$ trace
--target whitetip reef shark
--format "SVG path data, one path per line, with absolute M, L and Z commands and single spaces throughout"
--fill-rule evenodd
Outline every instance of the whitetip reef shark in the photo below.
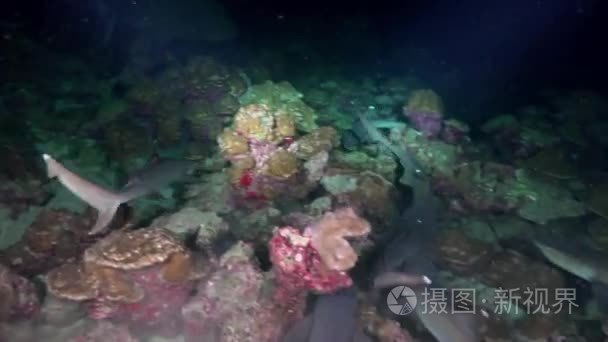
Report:
M 599 309 L 604 313 L 608 313 L 608 255 L 595 250 L 589 246 L 583 244 L 578 241 L 570 240 L 566 242 L 550 241 L 542 241 L 537 240 L 532 241 L 548 261 L 567 272 L 572 274 L 587 281 L 591 284 L 593 294 L 599 305 Z
M 55 178 L 76 196 L 98 210 L 98 216 L 95 224 L 88 234 L 93 235 L 103 232 L 112 220 L 120 204 L 125 203 L 133 199 L 159 190 L 183 176 L 191 165 L 191 161 L 172 160 L 162 161 L 150 166 L 138 173 L 137 177 L 132 179 L 121 191 L 114 191 L 106 189 L 85 179 L 68 169 L 49 155 L 44 153 L 42 157 L 46 165 L 48 178 Z
M 320 295 L 317 299 L 312 312 L 294 325 L 281 340 L 283 342 L 371 342 L 372 340 L 367 336 L 363 332 L 357 324 L 357 302 L 356 289 L 351 287 L 332 294 Z

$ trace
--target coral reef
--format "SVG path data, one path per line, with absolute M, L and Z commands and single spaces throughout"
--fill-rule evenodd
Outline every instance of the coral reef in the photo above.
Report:
M 474 161 L 452 169 L 451 173 L 435 177 L 433 186 L 436 192 L 449 199 L 451 209 L 457 212 L 482 211 L 497 212 L 507 212 L 518 208 L 527 194 L 522 191 L 514 193 L 514 171 L 511 166 L 492 163 L 485 163 Z
M 558 218 L 583 216 L 586 211 L 584 204 L 574 198 L 568 189 L 550 179 L 546 179 L 540 176 L 531 174 L 522 169 L 513 169 L 511 166 L 489 162 L 474 161 L 460 165 L 449 173 L 434 178 L 434 185 L 435 191 L 448 198 L 452 210 L 459 213 L 478 212 L 511 212 L 516 211 L 521 217 L 540 224 L 544 224 Z
M 209 57 L 198 57 L 190 60 L 184 65 L 174 63 L 157 76 L 151 77 L 138 75 L 132 80 L 127 76 L 123 77 L 130 83 L 135 83 L 134 87 L 129 90 L 126 97 L 129 108 L 126 113 L 137 116 L 143 124 L 161 146 L 168 147 L 189 139 L 206 142 L 213 141 L 239 108 L 239 98 L 247 89 L 246 77 L 240 70 L 226 66 Z M 118 141 L 122 138 L 118 131 L 106 129 L 107 135 Z M 132 145 L 133 141 L 127 144 Z
M 345 238 L 361 237 L 367 235 L 371 229 L 369 223 L 356 215 L 352 208 L 346 208 L 327 213 L 320 218 L 317 222 L 307 228 L 306 234 L 311 236 L 311 245 L 319 254 L 324 264 L 331 270 L 344 271 L 354 267 L 357 259 L 357 254 L 352 248 Z
M 316 115 L 313 109 L 311 108 L 302 101 L 303 95 L 294 88 L 290 83 L 286 82 L 274 83 L 270 81 L 250 87 L 246 93 L 239 99 L 242 106 L 246 106 L 252 104 L 263 104 L 269 107 L 270 111 L 282 112 L 289 116 L 289 119 L 294 122 L 297 129 L 306 132 L 310 132 L 317 128 L 316 121 Z
M 289 150 L 294 152 L 299 159 L 308 160 L 320 152 L 329 151 L 334 147 L 338 145 L 338 139 L 339 139 L 337 131 L 331 127 L 321 127 L 301 137 L 291 145 L 290 144 Z
M 441 132 L 441 139 L 446 142 L 450 144 L 454 144 L 461 143 L 465 140 L 468 139 L 468 135 L 470 130 L 469 126 L 465 123 L 454 119 L 450 119 L 443 122 L 443 128 Z
M 540 151 L 530 158 L 525 160 L 524 165 L 528 168 L 557 179 L 571 179 L 577 177 L 577 168 L 573 161 L 568 159 L 568 152 L 557 148 L 548 148 Z
M 0 251 L 0 260 L 13 268 L 21 274 L 33 276 L 45 273 L 51 269 L 79 256 L 92 242 L 88 233 L 95 219 L 94 210 L 89 210 L 83 216 L 63 209 L 46 209 L 41 211 L 29 227 L 20 241 L 16 244 L 6 249 Z M 117 215 L 117 222 L 125 216 Z
M 323 263 L 318 252 L 312 247 L 310 237 L 304 236 L 297 228 L 285 227 L 277 230 L 269 243 L 269 248 L 278 286 L 277 298 L 288 299 L 294 294 L 304 294 L 308 289 L 321 293 L 327 293 L 352 285 L 352 280 L 342 271 L 330 271 Z
M 390 142 L 387 142 L 406 155 L 413 161 L 402 165 L 412 174 L 418 170 L 424 171 L 425 174 L 435 177 L 439 177 L 450 173 L 461 165 L 467 158 L 467 153 L 462 145 L 447 143 L 443 141 L 434 139 L 429 139 L 419 132 L 410 128 L 401 129 L 395 128 L 390 131 Z M 399 158 L 401 161 L 404 157 Z
M 97 319 L 115 318 L 120 319 L 134 329 L 153 329 L 169 334 L 175 334 L 179 322 L 175 321 L 176 314 L 186 302 L 195 284 L 193 280 L 205 274 L 194 256 L 168 231 L 157 228 L 149 228 L 130 232 L 116 231 L 87 249 L 81 262 L 65 264 L 51 271 L 47 276 L 47 287 L 55 297 L 78 301 L 85 301 L 90 318 Z
M 399 193 L 393 184 L 379 175 L 369 171 L 361 172 L 345 169 L 329 169 L 321 180 L 321 183 L 326 191 L 332 195 L 332 201 L 338 206 L 349 206 L 354 208 L 373 224 L 374 231 L 389 229 L 399 213 L 398 209 L 401 197 Z
M 293 320 L 300 316 L 305 305 L 304 301 L 288 307 L 282 306 L 286 303 L 274 302 L 270 292 L 264 290 L 268 281 L 266 276 L 255 262 L 252 247 L 239 241 L 227 251 L 219 259 L 216 271 L 205 280 L 199 283 L 196 295 L 182 308 L 182 315 L 184 323 L 184 333 L 186 341 L 196 341 L 205 340 L 221 342 L 254 341 L 278 341 L 285 329 L 291 324 Z
M 432 90 L 428 89 L 420 89 L 412 92 L 407 103 L 404 107 L 404 115 L 409 118 L 415 128 L 428 138 L 434 138 L 438 136 L 442 130 L 443 112 L 443 103 L 439 95 Z
M 385 154 L 374 156 L 362 151 L 345 152 L 338 150 L 332 152 L 330 166 L 340 168 L 351 169 L 361 171 L 370 171 L 379 175 L 388 180 L 392 180 L 396 178 L 398 165 L 394 158 Z
M 533 336 L 537 339 L 550 337 L 556 332 L 559 326 L 559 315 L 541 314 L 542 310 L 548 310 L 557 302 L 556 290 L 566 285 L 561 273 L 541 262 L 534 261 L 513 250 L 495 250 L 491 245 L 471 239 L 458 230 L 450 230 L 442 233 L 436 244 L 438 260 L 451 271 L 459 275 L 472 276 L 482 283 L 496 289 L 519 291 L 524 295 L 533 289 L 546 289 L 547 293 L 546 297 L 526 296 L 524 300 L 512 304 L 519 306 L 519 311 L 530 314 L 516 320 L 517 326 L 514 333 L 527 336 Z M 497 327 L 489 334 L 495 334 L 499 331 Z
M 190 241 L 193 237 L 196 241 L 196 243 L 202 250 L 211 245 L 214 240 L 222 234 L 227 233 L 229 227 L 227 223 L 213 211 L 201 211 L 192 207 L 186 207 L 170 215 L 159 216 L 152 224 L 152 226 L 162 228 L 171 232 L 183 242 Z
M 39 311 L 40 303 L 36 287 L 31 282 L 15 273 L 7 267 L 0 264 L 0 322 L 12 322 L 18 320 L 32 319 Z
M 357 254 L 345 237 L 361 237 L 368 233 L 370 228 L 368 223 L 354 214 L 350 207 L 326 214 L 306 228 L 303 233 L 294 227 L 285 227 L 277 229 L 268 244 L 274 274 L 277 287 L 274 296 L 276 301 L 283 303 L 301 302 L 309 290 L 318 293 L 331 293 L 339 289 L 348 287 L 353 284 L 352 280 L 345 271 L 353 267 L 357 259 Z
M 442 232 L 436 242 L 438 259 L 444 266 L 451 270 L 465 275 L 478 273 L 479 271 L 484 269 L 489 265 L 491 256 L 493 252 L 490 246 L 479 241 L 474 240 L 468 237 L 458 230 L 447 230 Z
M 262 104 L 251 104 L 240 108 L 235 116 L 233 127 L 225 129 L 218 139 L 220 149 L 225 158 L 231 162 L 231 168 L 228 172 L 232 183 L 239 196 L 245 199 L 266 200 L 281 196 L 302 197 L 310 191 L 318 182 L 318 177 L 306 175 L 312 172 L 318 172 L 323 169 L 323 165 L 309 165 L 303 168 L 302 163 L 313 159 L 317 161 L 323 160 L 315 157 L 321 153 L 326 153 L 337 144 L 337 134 L 334 129 L 326 127 L 319 128 L 297 140 L 293 119 L 282 109 L 274 111 L 270 105 Z
M 500 115 L 492 118 L 481 126 L 482 132 L 490 136 L 500 154 L 505 158 L 511 159 L 531 156 L 543 148 L 547 148 L 555 145 L 559 143 L 560 137 L 555 134 L 555 130 L 550 126 L 547 126 L 545 122 L 533 116 L 520 121 L 515 116 L 509 115 Z
M 576 199 L 568 189 L 556 183 L 550 179 L 544 179 L 540 177 L 536 177 L 520 170 L 516 174 L 516 178 L 517 182 L 512 191 L 515 193 L 521 189 L 529 189 L 524 191 L 529 194 L 536 194 L 526 196 L 527 200 L 521 205 L 517 211 L 519 216 L 528 220 L 541 224 L 560 218 L 584 216 L 588 211 L 584 203 Z
M 132 58 L 119 75 L 109 75 L 101 55 L 92 63 L 60 53 L 11 32 L 4 37 L 10 53 L 3 55 L 4 82 L 0 91 L 0 124 L 0 341 L 199 341 L 277 341 L 304 316 L 308 294 L 329 294 L 348 286 L 366 288 L 370 269 L 377 260 L 393 267 L 431 266 L 412 261 L 412 248 L 405 243 L 378 260 L 387 239 L 412 240 L 418 247 L 427 245 L 411 237 L 419 224 L 440 228 L 438 235 L 427 229 L 419 231 L 435 236 L 433 284 L 453 288 L 472 288 L 479 292 L 477 307 L 492 311 L 497 290 L 547 289 L 548 295 L 509 303 L 520 308 L 520 313 L 489 314 L 484 339 L 490 341 L 599 340 L 608 328 L 598 299 L 586 297 L 594 265 L 578 269 L 585 279 L 574 279 L 581 308 L 570 316 L 525 313 L 555 304 L 556 288 L 572 286 L 557 269 L 540 259 L 527 241 L 553 235 L 573 240 L 582 234 L 600 249 L 608 250 L 608 184 L 605 171 L 608 122 L 601 115 L 608 107 L 601 94 L 585 90 L 540 94 L 550 103 L 529 105 L 503 115 L 494 115 L 479 128 L 449 116 L 439 95 L 408 75 L 388 75 L 350 67 L 319 65 L 316 72 L 292 74 L 285 60 L 295 56 L 312 64 L 322 56 L 305 44 L 292 41 L 283 57 L 270 48 L 239 66 L 192 51 L 221 55 L 232 50 L 226 45 L 190 46 L 190 41 L 229 38 L 191 29 L 211 25 L 194 10 L 186 16 L 200 25 L 175 22 L 175 7 L 163 0 L 156 10 L 143 3 L 146 19 L 133 12 L 132 28 L 137 36 L 130 46 Z M 55 155 L 95 180 L 114 187 L 153 156 L 193 160 L 192 182 L 160 194 L 172 200 L 161 202 L 152 196 L 133 202 L 115 222 L 108 236 L 87 236 L 95 214 L 54 184 L 48 184 L 40 172 L 40 152 Z M 413 341 L 411 333 L 429 334 L 383 316 L 375 302 L 375 294 L 360 292 L 359 326 L 378 341 Z M 475 99 L 457 102 L 453 113 L 474 115 Z M 179 30 L 160 32 L 158 22 Z M 45 281 L 47 292 L 35 287 L 37 279 Z M 422 321 L 423 328 L 436 335 L 436 328 Z M 241 63 L 242 58 L 230 58 L 230 63 Z M 292 84 L 269 79 L 289 79 Z

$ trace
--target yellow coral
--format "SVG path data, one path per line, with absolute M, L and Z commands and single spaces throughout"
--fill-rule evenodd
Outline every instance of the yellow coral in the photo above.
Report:
M 244 136 L 266 141 L 271 141 L 273 138 L 274 118 L 268 107 L 262 104 L 254 104 L 243 107 L 241 107 L 234 118 L 234 127 L 236 131 Z
M 338 133 L 333 127 L 321 127 L 304 136 L 297 141 L 294 147 L 295 153 L 298 158 L 306 160 L 320 152 L 331 150 L 338 142 Z
M 275 139 L 282 139 L 288 137 L 292 137 L 296 134 L 296 130 L 295 123 L 292 117 L 287 113 L 283 111 L 278 111 L 275 115 Z
M 218 138 L 218 142 L 221 152 L 226 155 L 232 156 L 247 153 L 249 149 L 247 139 L 243 136 L 238 134 L 231 129 L 225 129 L 222 133 Z
M 163 269 L 162 274 L 164 279 L 170 282 L 182 282 L 188 280 L 192 269 L 193 263 L 190 254 L 184 253 L 175 253 L 170 256 L 166 263 L 163 265 Z
M 286 179 L 297 173 L 299 164 L 297 158 L 291 153 L 285 150 L 281 149 L 272 154 L 272 155 L 267 162 L 267 173 L 272 176 L 277 178 Z
M 240 99 L 241 103 L 245 105 L 255 103 L 261 103 L 266 105 L 273 111 L 277 111 L 282 110 L 289 114 L 289 115 L 295 123 L 297 129 L 305 132 L 309 132 L 313 130 L 317 127 L 315 122 L 316 116 L 314 110 L 305 104 L 302 100 L 303 95 L 296 90 L 290 83 L 286 82 L 275 83 L 268 81 L 261 84 L 252 86 Z
M 420 89 L 412 92 L 409 98 L 405 109 L 409 112 L 429 112 L 443 114 L 444 109 L 442 100 L 439 95 L 432 90 L 428 89 Z

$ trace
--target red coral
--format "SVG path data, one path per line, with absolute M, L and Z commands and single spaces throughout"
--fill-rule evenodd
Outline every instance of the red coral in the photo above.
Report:
M 251 170 L 247 170 L 245 171 L 244 171 L 239 180 L 239 186 L 243 187 L 244 188 L 249 188 L 253 183 L 254 178 L 253 173 Z
M 277 291 L 274 297 L 281 303 L 289 303 L 306 295 L 306 291 L 314 291 L 318 293 L 330 293 L 342 288 L 352 286 L 352 279 L 344 272 L 330 270 L 323 264 L 317 251 L 312 247 L 310 238 L 303 235 L 297 228 L 285 227 L 276 230 L 269 243 L 270 256 L 277 283 Z

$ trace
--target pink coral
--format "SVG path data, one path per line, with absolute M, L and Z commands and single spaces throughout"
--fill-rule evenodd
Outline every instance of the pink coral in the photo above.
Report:
M 275 296 L 278 302 L 287 304 L 294 300 L 304 297 L 309 290 L 319 293 L 331 293 L 339 289 L 348 287 L 352 285 L 352 280 L 346 272 L 331 270 L 323 263 L 317 250 L 312 246 L 311 239 L 301 233 L 298 229 L 291 227 L 283 227 L 275 231 L 273 236 L 269 242 L 270 257 L 276 279 L 277 289 Z
M 104 299 L 94 300 L 86 304 L 90 318 L 97 319 L 115 318 L 127 323 L 137 329 L 159 327 L 162 333 L 169 335 L 176 331 L 179 324 L 175 319 L 176 314 L 186 302 L 193 288 L 193 282 L 173 283 L 167 281 L 163 278 L 161 268 L 155 266 L 128 273 L 131 281 L 146 294 L 142 300 L 133 303 L 109 301 Z
M 405 114 L 411 121 L 413 125 L 416 129 L 424 134 L 428 138 L 434 138 L 438 136 L 441 131 L 442 127 L 442 114 L 434 112 L 409 111 Z

